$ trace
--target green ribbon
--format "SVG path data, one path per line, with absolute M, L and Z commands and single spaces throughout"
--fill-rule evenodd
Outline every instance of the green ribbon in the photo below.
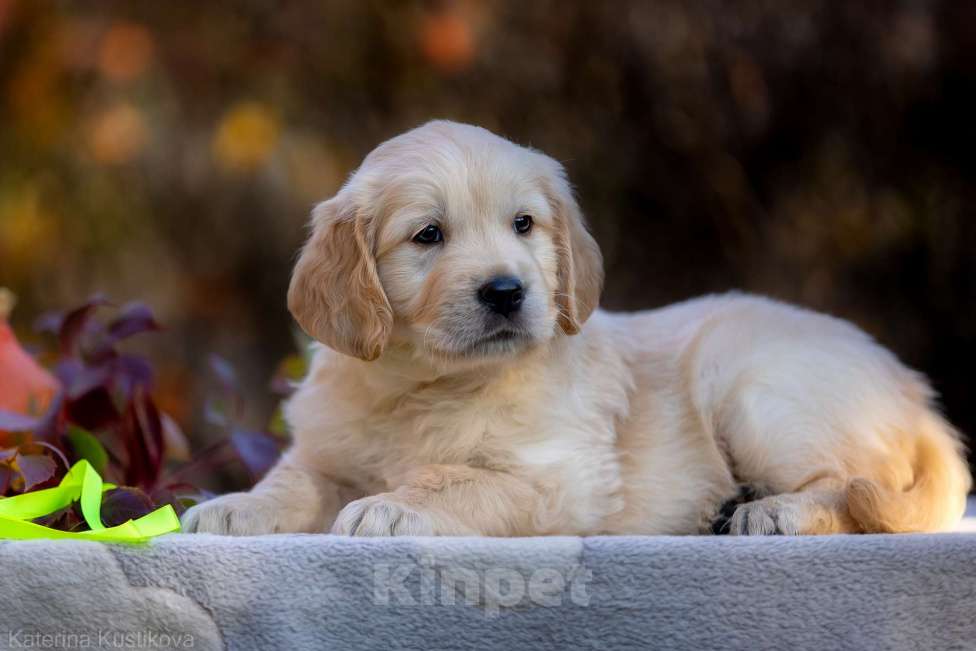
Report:
M 180 530 L 180 522 L 172 506 L 168 504 L 142 517 L 108 528 L 103 525 L 100 516 L 100 511 L 103 492 L 116 487 L 104 482 L 87 460 L 80 460 L 71 467 L 58 486 L 0 499 L 0 538 L 25 540 L 32 539 L 56 539 L 89 540 L 108 542 L 142 542 L 160 535 Z M 29 520 L 47 515 L 68 506 L 76 500 L 80 502 L 83 517 L 91 530 L 79 532 L 67 532 L 36 524 Z

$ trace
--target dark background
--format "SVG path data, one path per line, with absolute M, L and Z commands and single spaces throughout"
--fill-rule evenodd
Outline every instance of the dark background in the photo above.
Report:
M 851 319 L 933 379 L 950 417 L 964 432 L 976 432 L 969 363 L 976 358 L 976 188 L 973 175 L 976 135 L 976 2 L 579 2 L 539 0 L 508 2 L 70 2 L 0 0 L 0 283 L 21 297 L 12 322 L 28 341 L 32 318 L 47 309 L 68 307 L 100 289 L 121 302 L 138 298 L 152 305 L 168 329 L 142 342 L 157 365 L 161 402 L 200 439 L 208 436 L 199 412 L 208 390 L 207 353 L 221 353 L 238 367 L 247 387 L 250 418 L 263 422 L 274 404 L 266 383 L 276 365 L 296 347 L 283 297 L 310 205 L 330 196 L 371 147 L 435 116 L 475 123 L 564 160 L 607 261 L 605 308 L 632 310 L 734 288 L 769 294 Z

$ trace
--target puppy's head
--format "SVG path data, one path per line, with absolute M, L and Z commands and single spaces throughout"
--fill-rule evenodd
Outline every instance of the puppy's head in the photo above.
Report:
M 515 355 L 548 341 L 558 330 L 574 335 L 597 305 L 602 283 L 602 262 L 598 246 L 588 233 L 561 165 L 543 154 L 516 145 L 480 128 L 448 122 L 432 122 L 385 142 L 372 152 L 335 197 L 321 204 L 313 211 L 310 237 L 294 270 L 288 297 L 289 309 L 307 334 L 341 352 L 367 360 L 378 358 L 389 342 L 410 345 L 422 355 L 439 360 L 493 360 Z

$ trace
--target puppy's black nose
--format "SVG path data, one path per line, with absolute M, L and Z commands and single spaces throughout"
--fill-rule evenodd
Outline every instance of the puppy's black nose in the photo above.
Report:
M 479 300 L 486 305 L 494 312 L 506 316 L 519 310 L 523 300 L 524 292 L 522 284 L 516 277 L 496 277 L 481 287 L 478 292 Z

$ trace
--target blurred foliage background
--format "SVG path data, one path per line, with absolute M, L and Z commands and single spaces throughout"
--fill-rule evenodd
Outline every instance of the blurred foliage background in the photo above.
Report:
M 284 300 L 290 270 L 312 203 L 330 196 L 366 153 L 382 140 L 436 116 L 476 123 L 565 161 L 606 258 L 605 307 L 635 310 L 734 287 L 764 293 L 850 318 L 932 378 L 955 424 L 976 433 L 976 411 L 967 359 L 976 359 L 976 157 L 976 2 L 881 2 L 473 1 L 168 2 L 0 0 L 0 283 L 20 295 L 13 323 L 24 334 L 41 311 L 74 305 L 99 289 L 120 302 L 138 298 L 153 306 L 168 331 L 150 341 L 161 405 L 201 438 L 207 436 L 200 413 L 208 387 L 207 352 L 233 360 L 249 389 L 252 419 L 265 422 L 275 401 L 266 381 L 295 344 Z

